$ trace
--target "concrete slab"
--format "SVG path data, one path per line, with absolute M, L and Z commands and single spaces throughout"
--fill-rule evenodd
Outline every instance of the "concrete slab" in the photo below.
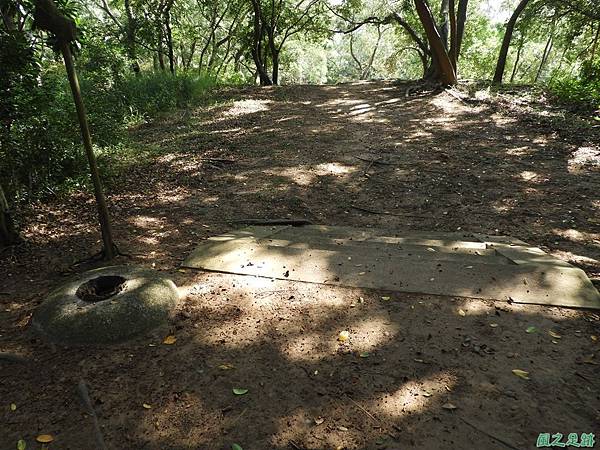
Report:
M 600 309 L 600 296 L 583 271 L 511 237 L 475 235 L 462 233 L 405 233 L 399 235 L 381 230 L 318 226 L 291 227 L 283 226 L 254 226 L 210 238 L 201 244 L 184 262 L 184 267 L 272 278 L 355 287 L 451 296 L 469 297 L 537 304 Z

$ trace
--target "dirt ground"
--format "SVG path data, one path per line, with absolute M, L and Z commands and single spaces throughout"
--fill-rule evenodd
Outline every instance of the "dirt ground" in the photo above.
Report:
M 21 438 L 30 450 L 42 447 L 34 439 L 40 434 L 52 434 L 50 449 L 95 450 L 93 420 L 82 405 L 76 389 L 80 380 L 87 382 L 104 439 L 109 449 L 230 449 L 234 443 L 245 449 L 535 449 L 539 433 L 582 433 L 600 434 L 599 313 L 458 298 L 398 294 L 193 271 L 178 266 L 201 239 L 235 228 L 238 219 L 301 217 L 320 224 L 407 230 L 463 231 L 508 235 L 522 239 L 584 269 L 592 280 L 600 281 L 600 127 L 524 91 L 493 96 L 473 88 L 467 101 L 447 92 L 430 92 L 415 85 L 375 82 L 331 86 L 302 86 L 224 90 L 212 106 L 177 112 L 132 131 L 133 142 L 155 155 L 124 172 L 118 184 L 111 185 L 108 197 L 118 246 L 130 257 L 118 257 L 117 264 L 139 264 L 169 273 L 184 295 L 169 326 L 127 343 L 104 347 L 68 348 L 43 342 L 30 327 L 30 316 L 51 288 L 91 265 L 71 265 L 99 249 L 93 197 L 82 193 L 48 204 L 33 205 L 20 217 L 25 244 L 0 252 L 0 351 L 24 357 L 20 363 L 0 358 L 0 449 L 14 449 Z M 162 343 L 167 334 L 178 338 L 172 345 Z M 342 330 L 350 332 L 347 342 L 337 340 Z M 528 380 L 515 375 L 513 369 L 526 370 Z

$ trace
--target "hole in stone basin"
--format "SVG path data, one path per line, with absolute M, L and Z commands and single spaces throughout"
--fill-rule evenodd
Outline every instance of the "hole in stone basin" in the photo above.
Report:
M 76 292 L 76 296 L 82 300 L 88 302 L 98 302 L 109 298 L 117 294 L 123 290 L 126 279 L 120 276 L 101 276 L 96 278 L 91 279 L 79 286 Z

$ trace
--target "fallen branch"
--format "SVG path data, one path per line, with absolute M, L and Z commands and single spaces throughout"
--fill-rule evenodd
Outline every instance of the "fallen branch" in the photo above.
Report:
M 26 364 L 30 361 L 28 359 L 22 356 L 11 353 L 4 352 L 0 352 L 0 361 L 4 361 L 13 363 L 22 364 Z
M 519 450 L 517 447 L 502 439 L 497 437 L 486 431 L 476 426 L 465 419 L 461 417 L 459 417 L 462 421 L 477 431 L 500 443 L 504 445 L 512 450 Z
M 364 158 L 359 156 L 355 156 L 355 158 L 365 162 L 369 162 L 373 164 L 390 165 L 398 165 L 396 164 L 391 162 L 383 161 L 379 160 L 381 159 L 372 159 Z
M 252 225 L 286 225 L 297 226 L 312 225 L 311 221 L 304 219 L 250 219 L 239 219 L 231 221 L 231 223 L 240 223 Z
M 84 380 L 81 380 L 78 385 L 77 390 L 84 405 L 88 412 L 91 416 L 93 420 L 95 436 L 97 447 L 95 447 L 99 450 L 107 450 L 102 433 L 100 429 L 98 418 L 95 411 L 90 398 L 88 389 L 86 384 Z
M 426 218 L 430 218 L 427 216 L 418 215 L 410 214 L 406 214 L 394 213 L 386 211 L 379 211 L 366 208 L 354 205 L 350 205 L 350 208 L 353 209 L 360 211 L 366 212 L 371 214 L 388 215 L 402 217 L 409 217 Z
M 229 159 L 221 158 L 212 158 L 208 157 L 206 158 L 202 158 L 199 160 L 204 161 L 211 162 L 228 163 L 232 164 L 236 162 L 237 161 Z

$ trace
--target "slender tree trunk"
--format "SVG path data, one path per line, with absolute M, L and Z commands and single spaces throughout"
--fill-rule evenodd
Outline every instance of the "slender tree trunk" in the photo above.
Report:
M 108 211 L 93 150 L 89 128 L 85 109 L 81 95 L 79 84 L 68 41 L 61 44 L 61 48 L 72 93 L 75 104 L 81 130 L 83 143 L 89 163 L 90 169 L 98 211 L 103 243 L 103 251 L 105 259 L 110 260 L 115 257 L 115 246 L 113 241 L 112 230 Z
M 368 61 L 363 71 L 361 78 L 366 80 L 369 79 L 370 74 L 373 65 L 374 59 L 378 50 L 382 35 L 382 31 L 379 25 L 377 27 L 378 37 Z
M 444 44 L 445 48 L 448 49 L 449 25 L 449 0 L 441 0 L 440 10 L 440 14 L 442 22 L 439 28 L 439 32 L 441 39 Z
M 172 32 L 170 23 L 171 17 L 171 9 L 173 5 L 174 0 L 170 0 L 166 5 L 164 12 L 164 21 L 166 33 L 166 41 L 168 53 L 169 65 L 169 69 L 172 75 L 175 73 L 175 61 L 173 45 Z
M 458 57 L 457 42 L 457 28 L 456 15 L 455 0 L 449 0 L 449 11 L 450 33 L 450 49 L 449 54 L 450 60 L 453 66 L 455 73 L 457 73 L 457 61 Z
M 0 245 L 5 246 L 14 244 L 18 242 L 20 238 L 15 228 L 10 212 L 8 203 L 1 184 L 0 185 Z
M 126 46 L 127 54 L 131 64 L 131 68 L 136 75 L 140 74 L 140 68 L 139 64 L 137 60 L 136 37 L 137 24 L 132 12 L 130 4 L 130 0 L 124 0 L 125 13 L 127 18 L 126 29 Z
M 510 80 L 511 85 L 514 81 L 517 72 L 524 43 L 524 36 L 522 35 L 519 41 L 518 49 L 515 61 L 511 75 Z
M 432 50 L 432 59 L 437 73 L 433 76 L 440 82 L 446 85 L 454 85 L 457 81 L 456 74 L 453 67 L 445 47 L 439 34 L 434 20 L 429 7 L 425 0 L 415 0 L 416 9 L 422 24 L 425 30 L 430 47 Z
M 547 61 L 547 60 L 552 49 L 553 43 L 553 35 L 551 34 L 548 40 L 544 49 L 544 52 L 537 71 L 535 76 L 534 83 L 537 83 L 541 75 L 544 66 Z
M 598 43 L 600 39 L 600 21 L 598 25 L 598 26 L 592 46 L 589 59 L 590 62 L 593 62 L 595 57 L 598 45 Z
M 253 12 L 253 39 L 252 56 L 256 66 L 259 76 L 261 85 L 271 85 L 273 84 L 265 68 L 265 62 L 262 58 L 261 51 L 261 43 L 263 35 L 263 28 L 261 25 L 261 16 L 260 5 L 257 0 L 252 0 Z
M 528 4 L 529 0 L 520 0 L 520 1 L 512 15 L 507 23 L 505 32 L 499 55 L 493 79 L 494 83 L 502 83 L 504 73 L 509 49 L 512 37 L 516 23 L 520 15 Z
M 458 4 L 457 17 L 457 39 L 456 49 L 457 61 L 460 56 L 465 27 L 466 20 L 467 18 L 468 0 L 459 0 Z

